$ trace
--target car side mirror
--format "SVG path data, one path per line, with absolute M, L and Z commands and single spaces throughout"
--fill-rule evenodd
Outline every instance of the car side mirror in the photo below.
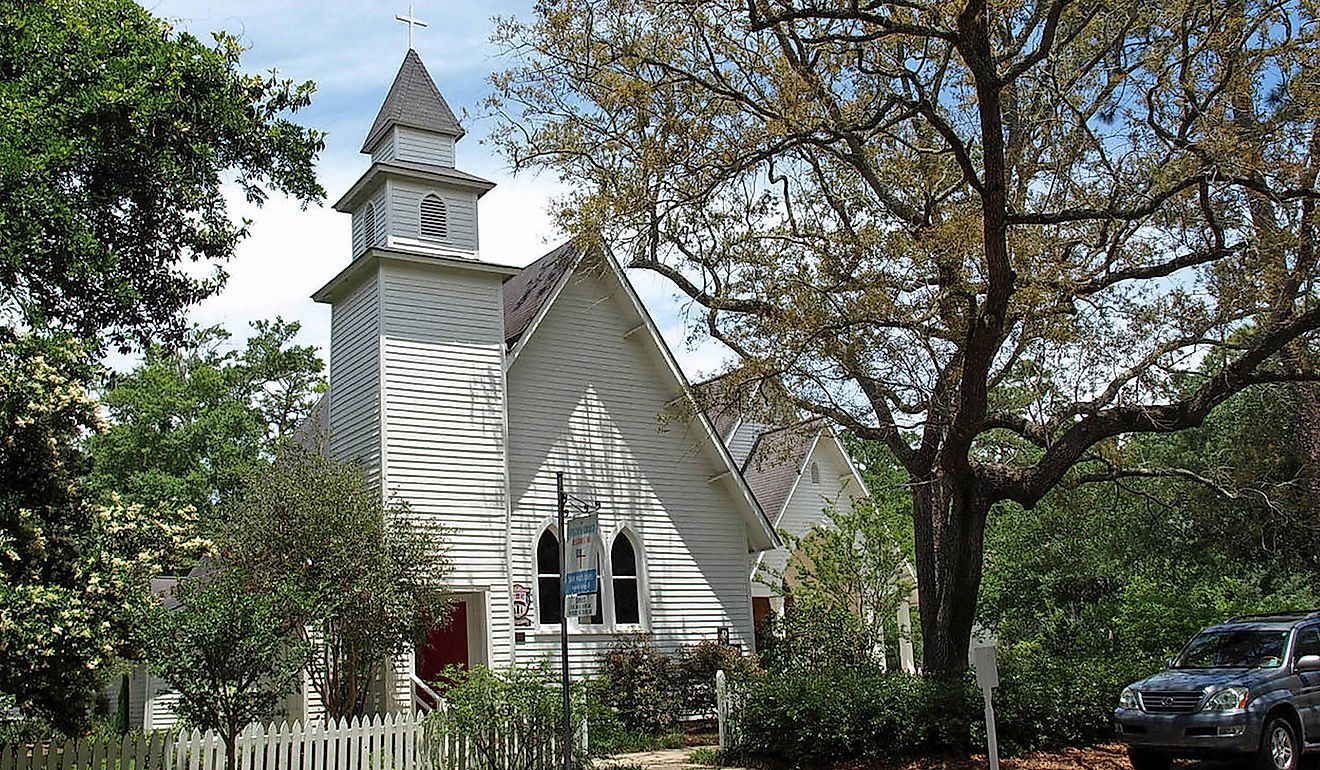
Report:
M 1177 656 L 1172 656 L 1165 659 L 1166 668 L 1174 668 L 1177 660 Z
M 1320 670 L 1320 655 L 1305 655 L 1297 659 L 1294 667 L 1295 671 L 1302 672 L 1316 671 Z

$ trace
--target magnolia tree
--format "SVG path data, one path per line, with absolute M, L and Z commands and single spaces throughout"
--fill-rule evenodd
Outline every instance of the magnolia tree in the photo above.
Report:
M 1311 347 L 1320 314 L 1314 295 L 1318 163 L 1316 12 L 1310 2 L 1229 0 L 920 0 L 861 2 L 810 0 L 573 0 L 538 4 L 530 21 L 503 21 L 495 34 L 516 62 L 494 78 L 493 109 L 505 119 L 497 139 L 517 169 L 550 169 L 573 185 L 556 209 L 564 228 L 615 253 L 625 265 L 663 274 L 694 302 L 702 330 L 737 353 L 744 390 L 769 377 L 785 383 L 797 407 L 887 446 L 905 469 L 912 495 L 925 669 L 943 674 L 964 668 L 980 580 L 986 513 L 1000 500 L 1032 507 L 1060 483 L 1186 470 L 1114 465 L 1110 448 L 1130 434 L 1188 429 L 1235 392 L 1265 383 L 1314 381 Z
M 78 479 L 88 463 L 78 444 L 87 435 L 105 430 L 85 384 L 92 368 L 80 346 L 63 339 L 31 336 L 0 344 L 0 422 L 7 427 L 0 443 L 0 696 L 10 695 L 24 714 L 43 717 L 60 729 L 73 730 L 84 723 L 102 679 L 120 659 L 136 657 L 136 626 L 157 602 L 149 590 L 149 580 L 207 552 L 208 542 L 196 536 L 194 511 L 162 505 L 125 504 L 113 495 L 100 503 L 86 499 Z

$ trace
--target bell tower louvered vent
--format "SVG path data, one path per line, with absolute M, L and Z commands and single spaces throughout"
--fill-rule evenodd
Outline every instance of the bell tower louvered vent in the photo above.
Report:
M 426 195 L 422 200 L 420 206 L 420 232 L 422 238 L 432 240 L 445 240 L 448 236 L 448 212 L 444 200 L 438 195 L 432 193 Z
M 377 231 L 376 213 L 374 203 L 368 203 L 365 208 L 363 214 L 363 230 L 365 247 L 369 248 L 376 245 Z

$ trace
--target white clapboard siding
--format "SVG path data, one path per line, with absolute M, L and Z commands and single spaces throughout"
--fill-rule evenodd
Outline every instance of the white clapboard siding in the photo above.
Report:
M 374 162 L 379 162 L 393 160 L 396 156 L 397 151 L 396 130 L 390 130 L 380 139 L 375 147 L 371 148 L 371 157 Z
M 393 128 L 394 158 L 401 161 L 427 163 L 451 168 L 455 167 L 455 140 L 452 136 L 401 126 Z
M 392 179 L 388 185 L 392 225 L 389 246 L 430 253 L 476 252 L 478 248 L 477 221 L 477 195 L 470 191 L 445 188 Z M 422 238 L 420 226 L 420 208 L 423 197 L 431 193 L 438 194 L 443 200 L 446 212 L 446 237 L 442 239 Z
M 829 510 L 846 510 L 861 491 L 851 473 L 851 469 L 837 442 L 827 434 L 823 433 L 802 467 L 803 471 L 782 511 L 766 511 L 772 518 L 778 516 L 775 528 L 797 536 L 805 535 L 813 525 L 825 525 Z M 752 592 L 754 596 L 771 596 L 780 594 L 756 578 L 760 572 L 768 580 L 783 574 L 789 555 L 787 549 L 779 548 L 761 554 L 760 567 L 753 574 Z M 814 481 L 810 469 L 813 463 L 819 468 L 819 482 Z
M 373 484 L 380 478 L 380 390 L 380 326 L 378 296 L 378 274 L 372 273 L 332 308 L 331 323 L 330 380 L 334 385 L 330 393 L 330 416 L 331 456 L 359 463 Z
M 543 525 L 555 516 L 555 470 L 565 470 L 570 494 L 601 504 L 600 525 L 606 546 L 626 526 L 640 539 L 641 585 L 644 624 L 658 646 L 669 649 L 703 639 L 715 639 L 719 627 L 731 628 L 733 642 L 752 650 L 753 628 L 748 581 L 747 530 L 729 477 L 710 481 L 723 473 L 705 430 L 696 420 L 680 419 L 661 424 L 659 414 L 680 389 L 645 334 L 628 334 L 639 322 L 612 278 L 585 269 L 571 280 L 520 353 L 509 371 L 510 479 L 514 505 L 510 532 L 514 582 L 535 588 L 534 545 Z M 571 642 L 570 659 L 577 672 L 587 671 L 621 628 L 579 629 Z M 516 653 L 520 665 L 558 656 L 558 626 L 528 629 Z
M 501 277 L 494 274 L 404 263 L 388 263 L 382 266 L 384 442 L 385 489 L 408 503 L 417 520 L 447 527 L 447 558 L 454 568 L 449 583 L 487 593 L 485 605 L 492 610 L 487 620 L 493 642 L 486 661 L 496 665 L 510 661 L 510 605 L 505 557 L 506 487 L 505 468 L 503 314 Z M 396 688 L 406 682 L 407 660 L 400 660 Z
M 748 457 L 759 436 L 771 428 L 768 425 L 750 420 L 743 420 L 739 424 L 733 435 L 728 441 L 728 448 L 735 462 L 740 468 L 745 465 Z

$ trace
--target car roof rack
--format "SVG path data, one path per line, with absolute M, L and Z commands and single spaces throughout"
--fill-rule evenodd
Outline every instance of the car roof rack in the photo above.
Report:
M 1293 621 L 1320 618 L 1320 609 L 1304 610 L 1281 611 L 1247 614 L 1232 617 L 1223 622 L 1228 623 L 1258 620 L 1286 620 Z

